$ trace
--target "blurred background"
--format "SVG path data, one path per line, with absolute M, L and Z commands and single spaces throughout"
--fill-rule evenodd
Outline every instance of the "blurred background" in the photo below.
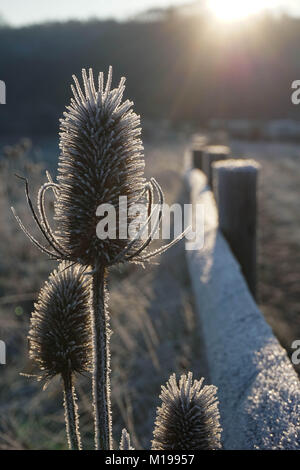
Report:
M 114 85 L 124 75 L 127 79 L 126 96 L 134 101 L 136 112 L 141 115 L 147 176 L 156 176 L 165 191 L 168 202 L 187 202 L 182 176 L 184 153 L 194 133 L 207 133 L 212 143 L 225 143 L 231 146 L 234 156 L 256 158 L 262 165 L 259 193 L 259 278 L 258 291 L 260 307 L 281 343 L 291 355 L 292 340 L 300 338 L 300 219 L 299 202 L 300 180 L 300 107 L 292 103 L 292 82 L 300 78 L 300 5 L 298 0 L 255 0 L 242 2 L 235 0 L 199 0 L 194 2 L 153 0 L 112 0 L 108 2 L 93 0 L 53 0 L 49 2 L 34 0 L 2 0 L 0 7 L 0 79 L 6 83 L 6 105 L 0 105 L 0 337 L 7 344 L 7 365 L 0 365 L 0 449 L 61 449 L 66 447 L 61 392 L 58 381 L 54 381 L 43 393 L 35 381 L 20 376 L 20 372 L 35 373 L 27 357 L 27 335 L 29 319 L 37 293 L 54 265 L 33 247 L 18 228 L 9 208 L 14 205 L 28 227 L 32 228 L 32 219 L 26 206 L 22 183 L 14 178 L 15 173 L 28 176 L 34 201 L 39 186 L 45 179 L 45 168 L 55 176 L 59 152 L 58 143 L 59 120 L 71 96 L 72 74 L 80 75 L 82 67 L 93 67 L 96 74 L 112 65 Z M 195 376 L 207 375 L 199 328 L 195 328 L 194 304 L 184 258 L 184 246 L 183 242 L 161 257 L 158 264 L 144 270 L 131 266 L 113 269 L 110 278 L 112 328 L 112 378 L 114 437 L 118 442 L 123 425 L 132 433 L 135 448 L 149 448 L 160 387 L 172 372 L 194 371 Z M 93 448 L 89 377 L 78 380 L 83 437 L 87 448 Z M 53 211 L 53 202 L 49 196 L 48 211 Z

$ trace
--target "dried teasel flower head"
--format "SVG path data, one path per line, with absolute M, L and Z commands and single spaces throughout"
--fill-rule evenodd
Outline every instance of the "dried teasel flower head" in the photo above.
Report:
M 29 355 L 41 372 L 39 378 L 47 382 L 58 373 L 64 378 L 75 372 L 82 373 L 91 371 L 92 351 L 91 339 L 92 333 L 89 305 L 90 287 L 90 278 L 83 275 L 79 266 L 68 267 L 68 263 L 62 262 L 57 269 L 52 272 L 48 280 L 41 290 L 31 318 L 29 336 Z
M 202 386 L 204 379 L 193 381 L 192 373 L 190 372 L 186 375 L 182 375 L 178 385 L 175 374 L 172 375 L 166 385 L 162 387 L 162 391 L 160 397 L 162 401 L 162 406 L 157 409 L 157 414 L 153 436 L 152 446 L 152 450 L 212 450 L 221 448 L 221 434 L 220 417 L 218 409 L 218 403 L 215 386 Z
M 104 267 L 120 262 L 130 261 L 142 264 L 170 247 L 185 235 L 185 232 L 167 245 L 152 252 L 147 252 L 147 248 L 153 239 L 161 221 L 164 196 L 158 183 L 152 178 L 146 183 L 144 176 L 144 164 L 143 147 L 140 135 L 140 118 L 131 109 L 133 103 L 127 100 L 122 102 L 125 80 L 123 77 L 116 89 L 111 89 L 112 71 L 110 67 L 105 85 L 102 71 L 99 75 L 96 88 L 92 70 L 87 73 L 83 68 L 83 90 L 74 75 L 73 97 L 60 123 L 60 151 L 57 184 L 48 176 L 48 182 L 41 187 L 38 197 L 39 217 L 36 213 L 30 198 L 27 179 L 25 180 L 27 201 L 36 223 L 47 241 L 49 248 L 43 246 L 32 236 L 12 209 L 21 228 L 34 244 L 53 259 L 66 260 L 95 268 Z M 97 209 L 110 205 L 115 212 L 116 223 L 112 234 L 108 231 L 106 238 L 97 236 L 97 226 L 105 214 L 98 214 Z M 56 198 L 55 207 L 56 233 L 51 229 L 45 210 L 45 194 L 48 189 L 52 189 Z M 143 208 L 143 215 L 136 226 L 138 234 L 130 232 L 129 228 L 136 219 L 135 204 Z M 120 196 L 125 205 L 125 218 L 123 205 L 120 209 Z M 154 208 L 154 198 L 157 202 Z
M 121 439 L 120 444 L 120 450 L 135 450 L 131 445 L 130 435 L 129 434 L 125 428 L 122 431 Z
M 110 204 L 115 207 L 118 218 L 119 196 L 127 196 L 128 209 L 140 199 L 145 186 L 143 146 L 140 137 L 140 118 L 131 109 L 133 103 L 129 101 L 122 102 L 125 78 L 122 78 L 117 88 L 111 90 L 112 73 L 110 68 L 108 78 L 105 86 L 102 72 L 98 78 L 98 86 L 96 90 L 92 70 L 89 70 L 89 76 L 83 69 L 83 91 L 75 76 L 75 87 L 72 86 L 74 96 L 61 121 L 60 132 L 60 147 L 61 153 L 59 158 L 58 177 L 59 194 L 56 204 L 56 219 L 58 223 L 60 244 L 73 260 L 78 260 L 85 265 L 94 265 L 96 260 L 103 266 L 111 263 L 114 259 L 128 245 L 128 239 L 119 239 L 117 231 L 115 239 L 99 239 L 96 234 L 96 226 L 100 219 L 96 215 L 97 208 L 103 204 Z

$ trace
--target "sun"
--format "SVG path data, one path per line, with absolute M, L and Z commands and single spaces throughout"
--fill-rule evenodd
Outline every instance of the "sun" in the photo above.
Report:
M 252 15 L 258 13 L 263 10 L 265 6 L 263 0 L 251 0 L 250 2 L 246 2 L 242 0 L 209 0 L 208 2 L 209 8 L 215 16 L 219 19 L 223 21 L 234 21 L 242 19 Z

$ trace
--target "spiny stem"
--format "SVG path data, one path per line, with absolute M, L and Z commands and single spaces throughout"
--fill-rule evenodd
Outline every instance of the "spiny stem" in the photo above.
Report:
M 64 399 L 65 417 L 67 437 L 70 450 L 81 450 L 81 439 L 79 429 L 79 424 L 78 407 L 76 401 L 76 395 L 71 372 L 67 373 L 63 376 L 64 390 Z
M 100 268 L 93 272 L 92 293 L 93 340 L 94 367 L 93 380 L 93 397 L 95 428 L 95 446 L 96 450 L 112 450 L 111 412 L 110 395 L 110 373 L 109 330 L 109 321 L 108 314 L 106 310 L 106 293 L 105 268 Z

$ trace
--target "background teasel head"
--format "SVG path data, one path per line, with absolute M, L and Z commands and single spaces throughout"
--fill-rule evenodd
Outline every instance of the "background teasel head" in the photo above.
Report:
M 212 450 L 221 448 L 221 434 L 220 417 L 218 409 L 218 401 L 216 393 L 216 387 L 212 386 L 202 386 L 204 379 L 193 381 L 192 373 L 190 371 L 187 376 L 182 374 L 178 386 L 175 374 L 172 375 L 166 385 L 162 387 L 162 391 L 160 397 L 162 401 L 162 406 L 157 409 L 157 416 L 153 435 L 152 450 Z
M 91 320 L 89 307 L 90 283 L 89 277 L 83 276 L 82 271 L 78 266 L 68 267 L 67 263 L 63 262 L 59 265 L 58 270 L 54 270 L 41 290 L 31 318 L 29 336 L 29 355 L 40 370 L 40 379 L 49 380 L 56 375 L 60 374 L 64 378 L 75 372 L 82 373 L 90 371 L 92 358 L 91 329 Z

